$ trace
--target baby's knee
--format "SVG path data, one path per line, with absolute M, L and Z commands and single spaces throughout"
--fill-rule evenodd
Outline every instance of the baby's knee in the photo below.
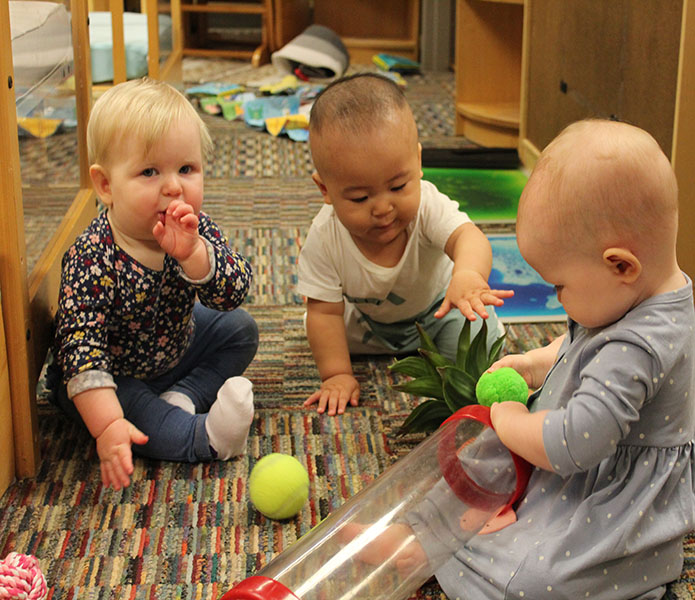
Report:
M 254 318 L 246 311 L 240 308 L 238 308 L 226 314 L 230 324 L 228 331 L 233 332 L 233 337 L 236 343 L 241 343 L 255 351 L 258 347 L 259 341 L 259 328 Z

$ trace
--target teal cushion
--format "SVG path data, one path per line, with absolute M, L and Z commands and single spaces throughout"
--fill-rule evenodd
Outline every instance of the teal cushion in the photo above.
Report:
M 112 30 L 110 12 L 89 12 L 89 29 L 92 79 L 93 83 L 113 81 Z M 125 12 L 123 16 L 126 65 L 126 79 L 132 79 L 144 76 L 148 73 L 147 64 L 148 43 L 147 32 L 147 16 L 141 13 Z M 163 54 L 171 49 L 171 17 L 167 15 L 159 15 L 160 54 Z

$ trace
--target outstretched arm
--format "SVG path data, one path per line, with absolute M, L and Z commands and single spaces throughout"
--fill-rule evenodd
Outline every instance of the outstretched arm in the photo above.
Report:
M 330 416 L 344 413 L 347 404 L 357 406 L 359 398 L 359 384 L 353 375 L 343 316 L 344 302 L 332 303 L 315 300 L 310 298 L 307 303 L 307 337 L 322 381 L 321 388 L 315 392 L 305 401 L 304 407 L 317 403 L 319 413 L 327 411 Z
M 453 232 L 447 241 L 445 251 L 454 263 L 451 280 L 444 299 L 435 317 L 440 318 L 446 315 L 452 308 L 457 307 L 465 317 L 472 321 L 477 319 L 476 313 L 486 319 L 489 315 L 484 305 L 502 306 L 505 298 L 513 296 L 514 292 L 510 290 L 491 290 L 487 282 L 492 267 L 492 253 L 489 241 L 477 226 L 470 222 L 461 225 Z

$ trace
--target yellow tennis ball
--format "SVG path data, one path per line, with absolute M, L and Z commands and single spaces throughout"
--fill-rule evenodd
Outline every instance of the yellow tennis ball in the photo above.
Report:
M 309 480 L 307 472 L 303 465 L 293 456 L 279 453 L 272 453 L 258 460 L 252 470 L 248 481 L 250 499 L 256 509 L 266 516 L 272 519 L 287 519 L 297 514 L 307 500 L 309 491 Z

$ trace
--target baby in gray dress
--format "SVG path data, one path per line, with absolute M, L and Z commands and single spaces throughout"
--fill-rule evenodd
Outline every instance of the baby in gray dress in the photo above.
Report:
M 451 600 L 528 599 L 661 599 L 667 583 L 679 577 L 683 563 L 683 535 L 692 530 L 695 517 L 693 442 L 695 435 L 695 315 L 691 280 L 679 268 L 676 256 L 678 193 L 674 172 L 655 140 L 644 130 L 622 123 L 589 119 L 570 125 L 543 151 L 520 199 L 517 223 L 518 244 L 523 257 L 553 286 L 569 317 L 567 333 L 545 347 L 500 359 L 491 369 L 509 366 L 521 373 L 534 392 L 527 407 L 515 401 L 492 405 L 491 419 L 502 444 L 536 466 L 511 524 L 492 523 L 480 534 L 453 547 L 444 563 L 430 560 L 440 585 Z M 411 564 L 420 564 L 443 538 L 431 513 L 438 504 L 435 489 L 404 528 L 416 533 L 418 541 L 406 546 Z M 460 539 L 452 522 L 449 540 Z
M 675 174 L 656 141 L 644 130 L 622 123 L 587 119 L 569 126 L 544 150 L 522 194 L 517 221 L 517 239 L 522 255 L 555 289 L 569 317 L 567 333 L 544 348 L 502 358 L 493 368 L 510 365 L 522 374 L 532 389 L 538 388 L 528 410 L 521 403 L 507 402 L 492 406 L 491 420 L 503 444 L 538 467 L 517 510 L 518 522 L 489 536 L 477 536 L 436 574 L 450 598 L 566 598 L 661 599 L 666 583 L 677 578 L 682 570 L 682 536 L 693 528 L 695 497 L 693 490 L 693 439 L 695 435 L 695 346 L 692 283 L 677 264 L 678 195 Z

